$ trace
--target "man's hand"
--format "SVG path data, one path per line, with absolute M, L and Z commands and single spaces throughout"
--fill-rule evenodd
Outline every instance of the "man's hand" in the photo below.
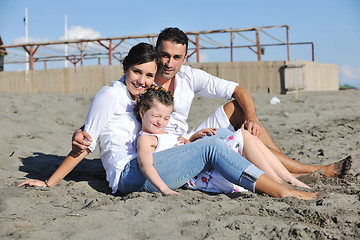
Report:
M 81 130 L 82 129 L 79 129 L 75 131 L 72 138 L 72 149 L 75 153 L 80 154 L 84 152 L 91 144 L 92 140 L 91 136 L 86 132 Z
M 260 125 L 259 121 L 249 120 L 251 121 L 248 121 L 243 125 L 244 129 L 245 129 L 251 133 L 253 135 L 257 137 L 260 137 L 262 130 L 261 123 Z

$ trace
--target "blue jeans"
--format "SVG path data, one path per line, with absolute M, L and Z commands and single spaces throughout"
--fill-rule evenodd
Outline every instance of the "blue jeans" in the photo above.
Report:
M 243 157 L 228 147 L 223 140 L 231 132 L 227 130 L 219 129 L 216 135 L 203 138 L 191 143 L 159 152 L 153 154 L 153 164 L 161 178 L 165 182 L 169 188 L 174 190 L 182 186 L 189 180 L 201 172 L 206 171 L 214 168 L 228 180 L 233 183 L 241 186 L 251 191 L 255 191 L 255 184 L 258 177 L 264 173 Z M 119 191 L 123 194 L 139 191 L 154 192 L 159 192 L 146 178 L 140 171 L 137 159 L 137 157 L 129 162 L 125 167 L 120 178 L 119 185 Z

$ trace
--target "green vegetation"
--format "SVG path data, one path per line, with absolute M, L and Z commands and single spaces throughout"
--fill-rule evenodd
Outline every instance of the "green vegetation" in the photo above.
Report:
M 355 87 L 348 84 L 343 84 L 345 85 L 340 85 L 340 86 L 339 90 L 348 90 L 353 89 L 357 90 L 359 89 Z

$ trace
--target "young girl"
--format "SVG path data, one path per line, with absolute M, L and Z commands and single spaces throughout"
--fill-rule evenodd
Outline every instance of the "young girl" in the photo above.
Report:
M 178 194 L 176 192 L 168 188 L 154 168 L 153 163 L 152 153 L 161 151 L 185 143 L 179 142 L 177 135 L 169 134 L 163 131 L 167 125 L 173 110 L 173 99 L 170 92 L 165 91 L 165 89 L 157 87 L 153 85 L 143 94 L 139 98 L 138 102 L 134 108 L 134 112 L 138 119 L 142 124 L 142 129 L 134 143 L 138 151 L 138 162 L 141 171 L 151 184 L 156 188 L 164 195 Z M 288 182 L 294 185 L 309 188 L 309 187 L 292 176 L 270 151 L 255 137 L 243 129 L 236 132 L 232 135 L 226 138 L 226 141 L 230 147 L 245 157 L 255 165 L 265 172 L 270 177 L 278 183 Z M 242 188 L 228 181 L 219 174 L 214 169 L 200 174 L 185 185 L 189 188 L 213 192 L 227 192 L 242 191 Z M 214 135 L 216 130 L 212 127 L 207 129 L 203 129 L 192 135 L 189 140 L 191 142 L 207 135 Z M 245 144 L 241 143 L 244 139 Z

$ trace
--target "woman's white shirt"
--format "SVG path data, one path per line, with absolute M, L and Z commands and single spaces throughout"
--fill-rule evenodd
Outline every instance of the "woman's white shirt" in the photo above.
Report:
M 97 140 L 99 140 L 100 157 L 106 172 L 106 177 L 113 192 L 117 191 L 119 181 L 121 173 L 128 161 L 136 157 L 137 156 L 136 149 L 132 144 L 141 128 L 140 122 L 136 120 L 133 110 L 135 103 L 132 99 L 124 83 L 124 76 L 118 81 L 112 82 L 110 87 L 108 86 L 102 88 L 96 95 L 90 107 L 85 123 L 84 131 L 90 134 L 93 140 L 89 148 L 92 152 L 96 146 Z

